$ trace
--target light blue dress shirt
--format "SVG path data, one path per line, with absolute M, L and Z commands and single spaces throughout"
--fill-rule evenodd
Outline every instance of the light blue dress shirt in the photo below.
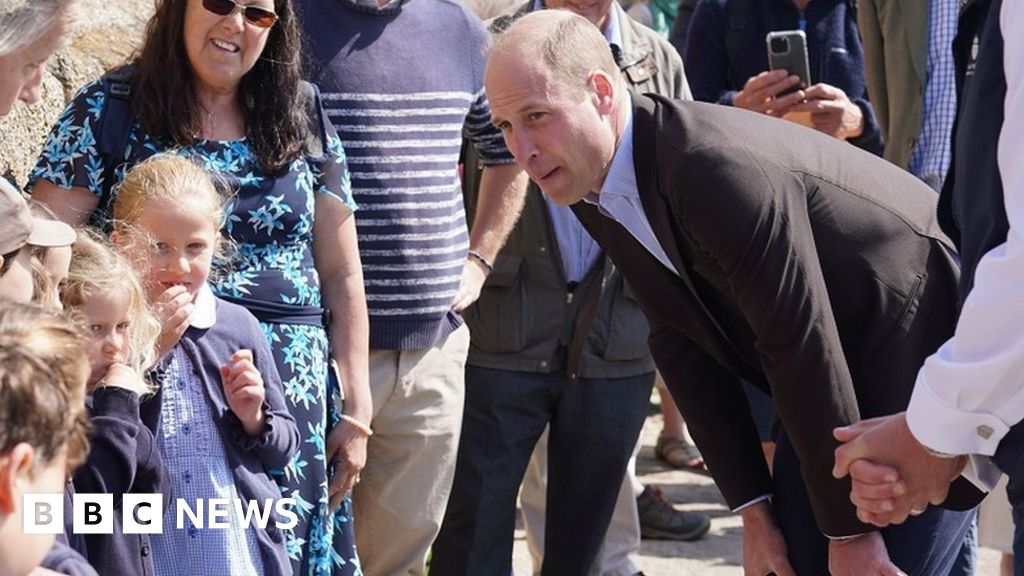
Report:
M 633 119 L 632 106 L 629 106 L 627 119 L 624 130 L 599 194 L 590 193 L 584 200 L 589 203 L 596 205 L 602 214 L 616 221 L 625 228 L 654 256 L 669 270 L 678 275 L 677 271 L 657 239 L 646 215 L 639 194 L 633 155 Z
M 567 283 L 579 283 L 601 255 L 601 248 L 588 233 L 569 207 L 557 204 L 544 196 L 560 254 L 563 274 Z M 617 10 L 609 10 L 609 16 L 604 31 L 605 38 L 611 45 L 622 46 L 621 30 Z M 535 0 L 533 8 L 535 12 L 544 9 L 542 0 Z
M 923 100 L 923 116 L 921 130 L 909 162 L 908 170 L 935 190 L 940 191 L 951 161 L 950 136 L 956 113 L 956 94 L 954 62 L 951 47 L 957 28 L 958 0 L 932 0 L 929 9 L 929 35 L 926 65 L 927 74 Z

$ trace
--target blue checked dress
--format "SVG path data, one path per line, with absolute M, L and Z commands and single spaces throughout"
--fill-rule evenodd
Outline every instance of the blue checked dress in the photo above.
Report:
M 217 295 L 247 307 L 258 317 L 271 345 L 284 386 L 288 405 L 303 439 L 298 454 L 284 470 L 267 470 L 279 483 L 283 496 L 296 498 L 299 523 L 286 539 L 296 575 L 361 575 L 351 520 L 351 503 L 347 499 L 335 514 L 328 514 L 328 468 L 325 455 L 325 435 L 338 420 L 334 385 L 328 390 L 328 340 L 320 322 L 292 318 L 268 322 L 262 311 L 293 307 L 298 310 L 317 310 L 321 305 L 321 292 L 312 254 L 314 199 L 318 194 L 328 194 L 355 211 L 344 151 L 331 123 L 323 122 L 326 156 L 322 159 L 300 158 L 292 162 L 285 174 L 275 177 L 263 173 L 247 141 L 199 141 L 185 148 L 173 147 L 181 154 L 192 158 L 236 190 L 228 207 L 228 219 L 224 232 L 235 243 L 230 271 L 210 280 Z M 41 178 L 63 188 L 82 187 L 101 197 L 105 165 L 97 150 L 96 133 L 106 98 L 99 81 L 84 86 L 65 110 L 50 133 L 29 183 Z M 151 138 L 137 122 L 133 122 L 124 159 L 113 175 L 120 181 L 127 169 L 153 154 L 172 148 Z

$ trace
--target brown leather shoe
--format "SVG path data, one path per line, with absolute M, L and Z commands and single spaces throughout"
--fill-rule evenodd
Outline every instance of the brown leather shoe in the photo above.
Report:
M 674 508 L 660 488 L 652 486 L 645 486 L 641 495 L 637 497 L 637 504 L 642 538 L 646 539 L 692 541 L 699 539 L 707 533 L 710 527 L 710 519 L 705 515 L 700 513 L 680 510 Z
M 700 469 L 705 468 L 705 462 L 697 447 L 682 437 L 664 436 L 659 436 L 655 448 L 655 455 L 660 460 L 675 468 L 683 469 L 687 468 Z

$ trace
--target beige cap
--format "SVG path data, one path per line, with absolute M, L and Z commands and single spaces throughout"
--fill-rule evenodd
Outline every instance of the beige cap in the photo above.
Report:
M 26 202 L 20 193 L 4 178 L 0 178 L 0 256 L 16 251 L 26 244 L 45 247 L 67 246 L 73 244 L 76 238 L 74 229 L 62 222 L 33 218 Z

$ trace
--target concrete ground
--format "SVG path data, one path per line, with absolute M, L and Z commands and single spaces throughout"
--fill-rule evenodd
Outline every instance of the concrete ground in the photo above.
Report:
M 742 576 L 742 523 L 739 516 L 729 511 L 710 477 L 702 474 L 670 469 L 654 457 L 654 445 L 661 426 L 661 416 L 648 417 L 642 435 L 642 446 L 636 469 L 642 483 L 660 485 L 667 496 L 675 502 L 678 508 L 703 512 L 713 518 L 710 533 L 697 543 L 644 540 L 636 561 L 646 576 Z M 514 576 L 529 576 L 531 572 L 531 561 L 527 548 L 524 530 L 519 529 L 516 533 L 514 552 Z M 977 576 L 998 576 L 999 555 L 991 550 L 981 549 Z

